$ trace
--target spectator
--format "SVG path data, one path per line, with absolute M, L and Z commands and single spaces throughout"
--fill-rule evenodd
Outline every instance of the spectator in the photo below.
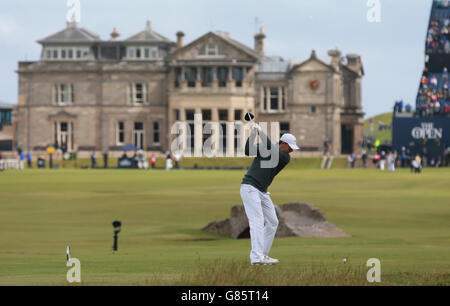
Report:
M 353 152 L 351 156 L 351 167 L 354 168 L 355 168 L 355 164 L 357 159 L 357 156 L 355 152 Z
M 151 165 L 152 169 L 154 169 L 156 165 L 157 159 L 154 153 L 153 155 L 152 153 L 151 158 Z
M 365 149 L 362 149 L 362 159 L 363 167 L 366 168 L 367 158 L 367 153 Z
M 20 170 L 24 170 L 24 162 L 25 156 L 22 150 L 21 149 L 19 156 L 19 168 Z
M 323 154 L 324 156 L 328 156 L 329 154 L 330 145 L 329 142 L 328 137 L 326 137 L 324 142 L 323 145 Z
M 171 170 L 173 168 L 172 161 L 172 157 L 170 151 L 167 151 L 166 154 L 166 170 Z
M 143 150 L 139 150 L 137 157 L 138 163 L 138 168 L 141 169 L 146 169 L 148 168 L 148 164 L 144 155 L 144 151 Z
M 411 113 L 412 108 L 410 104 L 408 103 L 407 105 L 406 103 L 405 110 L 407 113 Z
M 108 168 L 108 152 L 104 152 L 103 154 L 104 166 L 105 169 Z
M 421 173 L 422 164 L 422 160 L 420 156 L 418 155 L 417 154 L 415 158 L 411 163 L 411 172 L 420 173 Z
M 32 155 L 29 151 L 26 156 L 28 168 L 32 168 Z
M 91 168 L 96 168 L 96 156 L 95 152 L 92 152 L 91 157 Z
M 385 151 L 382 151 L 380 157 L 380 161 L 379 166 L 380 164 L 380 170 L 383 171 L 384 171 L 385 167 L 386 154 Z
M 381 156 L 376 152 L 373 156 L 373 157 L 372 161 L 374 165 L 378 165 L 378 164 L 380 160 Z
M 175 164 L 175 168 L 178 169 L 179 169 L 179 162 L 181 158 L 181 154 L 178 152 L 177 151 L 174 155 Z
M 395 158 L 392 152 L 389 152 L 387 157 L 388 167 L 388 171 L 393 172 L 395 171 Z
M 348 168 L 352 167 L 353 160 L 352 155 L 348 155 L 347 160 L 347 166 Z

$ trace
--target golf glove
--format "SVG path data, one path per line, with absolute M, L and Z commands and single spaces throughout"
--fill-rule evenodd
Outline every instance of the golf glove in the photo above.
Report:
M 261 132 L 262 130 L 262 129 L 258 124 L 254 123 L 251 124 L 251 129 L 257 132 Z

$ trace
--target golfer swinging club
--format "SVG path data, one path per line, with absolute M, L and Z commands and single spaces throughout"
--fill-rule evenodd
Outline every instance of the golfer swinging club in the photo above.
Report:
M 252 265 L 268 265 L 277 264 L 279 260 L 268 257 L 278 226 L 278 220 L 274 205 L 267 190 L 274 178 L 290 161 L 290 157 L 289 153 L 299 149 L 296 143 L 296 138 L 291 134 L 283 134 L 278 145 L 271 143 L 270 139 L 262 132 L 261 128 L 258 124 L 251 122 L 251 135 L 246 143 L 245 152 L 246 156 L 252 156 L 256 155 L 251 166 L 243 179 L 240 190 L 240 194 L 244 205 L 250 228 L 251 244 L 250 260 Z M 254 143 L 258 133 L 260 135 L 261 143 L 257 145 Z M 270 167 L 266 165 L 275 160 Z M 279 156 L 272 156 L 277 153 Z

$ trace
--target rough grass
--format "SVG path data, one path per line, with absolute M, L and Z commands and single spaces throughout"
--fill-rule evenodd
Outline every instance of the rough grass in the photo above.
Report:
M 368 269 L 362 264 L 343 263 L 338 265 L 323 264 L 314 262 L 307 266 L 302 267 L 294 266 L 289 266 L 281 264 L 270 266 L 251 266 L 245 261 L 231 261 L 217 260 L 212 263 L 204 264 L 199 263 L 197 269 L 191 272 L 185 272 L 174 278 L 168 278 L 163 275 L 155 275 L 144 283 L 148 285 L 176 286 L 178 285 L 199 286 L 310 286 L 357 286 L 380 285 L 396 285 L 400 283 L 403 285 L 423 285 L 446 286 L 450 285 L 450 274 L 443 272 L 409 272 L 394 274 L 382 275 L 381 283 L 368 283 L 366 276 Z

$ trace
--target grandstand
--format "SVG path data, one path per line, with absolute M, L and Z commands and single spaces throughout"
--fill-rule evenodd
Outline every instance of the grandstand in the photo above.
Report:
M 450 62 L 450 2 L 449 0 L 435 0 L 432 5 L 425 47 L 426 59 L 425 66 L 420 83 L 416 101 L 416 115 L 421 116 L 450 116 L 450 96 L 448 90 L 448 83 L 449 79 L 447 66 Z
M 392 144 L 397 151 L 408 149 L 412 154 L 431 155 L 435 158 L 448 154 L 450 143 L 450 97 L 448 89 L 449 81 L 448 71 L 450 60 L 450 0 L 433 0 L 425 43 L 425 66 L 421 77 L 416 99 L 416 109 L 414 113 L 404 113 L 402 109 L 402 103 L 396 102 L 394 110 Z

